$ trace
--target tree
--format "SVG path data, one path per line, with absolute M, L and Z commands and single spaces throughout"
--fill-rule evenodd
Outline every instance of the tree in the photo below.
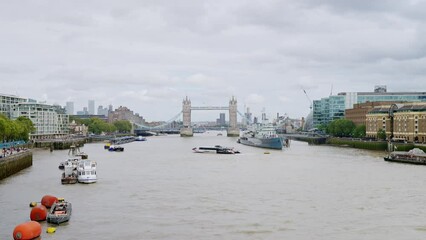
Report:
M 377 132 L 377 138 L 380 140 L 386 140 L 386 133 L 383 129 L 379 129 Z
M 129 133 L 131 131 L 132 127 L 131 123 L 127 120 L 120 120 L 113 122 L 113 124 L 116 128 L 119 133 Z
M 366 126 L 364 125 L 358 125 L 360 126 L 356 126 L 353 132 L 353 137 L 360 138 L 364 138 L 366 135 Z
M 328 126 L 328 133 L 329 133 L 334 136 L 341 137 L 351 137 L 353 132 L 355 128 L 355 124 L 351 121 L 346 119 L 335 119 L 337 120 L 333 120 Z
M 103 132 L 107 132 L 111 133 L 116 131 L 116 127 L 112 124 L 107 123 L 102 120 L 98 118 L 91 118 L 90 121 L 87 126 L 88 126 L 90 132 L 97 134 L 101 134 Z
M 21 116 L 17 118 L 16 121 L 21 128 L 22 128 L 19 133 L 18 139 L 21 140 L 25 140 L 25 141 L 29 139 L 29 134 L 34 132 L 36 130 L 33 123 L 29 118 L 22 116 Z

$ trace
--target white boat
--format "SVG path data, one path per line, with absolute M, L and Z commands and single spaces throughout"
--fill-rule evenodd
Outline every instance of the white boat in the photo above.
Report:
M 96 170 L 97 165 L 96 161 L 90 160 L 80 160 L 77 169 L 77 178 L 79 183 L 95 183 L 97 180 L 97 168 Z
M 235 150 L 232 148 L 225 147 L 218 145 L 213 146 L 215 147 L 194 147 L 192 150 L 196 153 L 209 153 L 226 154 L 235 154 L 240 153 L 239 151 Z

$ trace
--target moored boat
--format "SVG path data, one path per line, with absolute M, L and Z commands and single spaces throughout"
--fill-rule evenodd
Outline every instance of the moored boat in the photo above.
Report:
M 422 150 L 418 148 L 414 148 L 407 152 L 403 151 L 396 151 L 390 152 L 390 154 L 383 159 L 386 161 L 397 162 L 404 163 L 417 164 L 422 165 L 426 165 L 426 153 Z
M 58 224 L 69 221 L 71 216 L 72 210 L 72 203 L 65 201 L 62 197 L 59 201 L 52 205 L 52 206 L 46 218 L 48 223 L 53 223 Z
M 252 130 L 244 132 L 237 142 L 242 144 L 245 145 L 263 148 L 273 149 L 277 149 L 281 150 L 283 146 L 283 142 L 281 137 L 278 136 L 274 127 L 270 126 L 264 126 L 257 130 Z
M 80 183 L 95 183 L 97 180 L 97 171 L 96 169 L 97 165 L 96 161 L 90 160 L 81 160 L 77 168 L 77 181 Z

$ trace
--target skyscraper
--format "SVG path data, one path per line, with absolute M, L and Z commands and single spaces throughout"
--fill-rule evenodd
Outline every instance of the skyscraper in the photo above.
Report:
M 93 100 L 89 100 L 88 103 L 88 111 L 89 115 L 94 115 L 95 113 L 95 101 Z
M 65 106 L 66 112 L 66 114 L 70 115 L 74 115 L 74 102 L 66 102 L 66 108 Z

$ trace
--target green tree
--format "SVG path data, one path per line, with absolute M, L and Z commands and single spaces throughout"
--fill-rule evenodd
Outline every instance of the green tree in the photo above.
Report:
M 328 130 L 328 126 L 330 125 L 326 124 L 321 124 L 317 127 L 319 131 L 320 129 L 322 132 L 329 133 Z
M 100 134 L 103 132 L 111 133 L 116 131 L 116 127 L 112 124 L 107 123 L 102 120 L 98 118 L 91 118 L 89 123 L 88 124 L 89 132 L 95 133 L 96 134 Z
M 333 120 L 328 126 L 328 133 L 334 136 L 341 137 L 351 137 L 353 132 L 355 128 L 355 124 L 351 121 L 346 119 L 335 119 L 337 120 Z
M 127 120 L 120 120 L 113 122 L 113 124 L 116 128 L 119 133 L 129 133 L 131 131 L 132 127 L 131 123 Z
M 360 138 L 364 138 L 366 135 L 366 126 L 364 125 L 358 125 L 360 126 L 356 126 L 353 132 L 353 137 Z
M 386 133 L 383 129 L 379 129 L 377 132 L 377 139 L 382 140 L 386 140 Z
M 27 141 L 29 138 L 29 134 L 34 132 L 36 130 L 33 123 L 29 118 L 22 116 L 19 117 L 15 120 L 22 129 L 20 130 L 18 139 Z
M 0 139 L 1 141 L 5 141 L 6 137 L 7 134 L 8 136 L 9 127 L 8 123 L 8 119 L 3 115 L 0 115 Z

